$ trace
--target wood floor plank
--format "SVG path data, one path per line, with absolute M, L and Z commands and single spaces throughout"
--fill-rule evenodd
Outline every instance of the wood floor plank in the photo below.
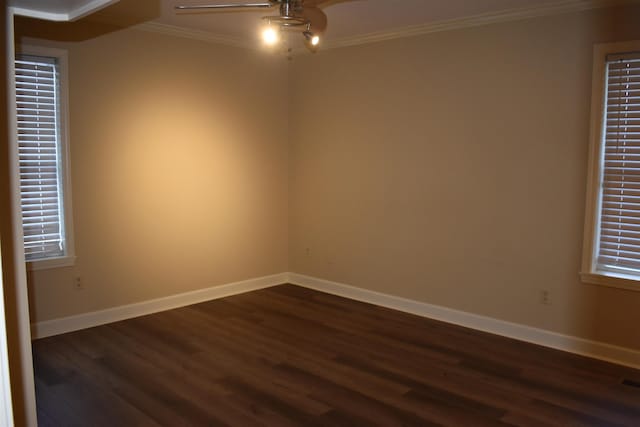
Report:
M 36 341 L 33 345 L 38 417 L 41 426 L 370 426 L 424 426 L 447 425 L 480 426 L 640 426 L 640 388 L 631 386 L 640 381 L 640 371 L 338 297 L 291 285 L 284 285 Z
M 408 412 L 384 402 L 385 399 L 376 399 L 353 389 L 346 388 L 328 378 L 319 376 L 298 367 L 285 363 L 276 367 L 279 376 L 283 376 L 298 384 L 300 388 L 308 391 L 312 397 L 326 403 L 337 410 L 343 418 L 348 416 L 356 419 L 365 421 L 370 425 L 399 426 L 410 426 L 439 425 L 428 420 L 421 418 L 412 412 Z

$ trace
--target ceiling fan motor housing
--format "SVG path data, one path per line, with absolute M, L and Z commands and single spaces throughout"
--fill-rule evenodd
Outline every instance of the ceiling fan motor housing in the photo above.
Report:
M 294 16 L 298 15 L 302 12 L 303 8 L 303 0 L 283 0 L 280 5 L 280 16 Z
M 308 18 L 304 16 L 304 11 L 303 0 L 276 0 L 276 2 L 280 4 L 279 9 L 279 15 L 266 16 L 262 17 L 270 23 L 268 24 L 274 24 L 286 29 L 289 28 L 294 29 L 299 28 L 303 30 L 309 30 L 312 23 Z

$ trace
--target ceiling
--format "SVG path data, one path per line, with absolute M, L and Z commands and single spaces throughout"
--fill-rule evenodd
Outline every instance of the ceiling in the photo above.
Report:
M 328 5 L 322 7 L 327 15 L 329 24 L 325 36 L 326 41 L 358 36 L 369 33 L 382 32 L 427 23 L 460 18 L 518 8 L 528 8 L 541 5 L 566 2 L 562 0 L 349 0 L 337 2 L 327 2 Z M 209 32 L 230 37 L 244 39 L 256 37 L 259 29 L 260 17 L 269 14 L 277 13 L 275 9 L 271 12 L 263 10 L 226 13 L 214 12 L 195 14 L 175 14 L 174 5 L 217 3 L 239 3 L 239 0 L 162 0 L 161 15 L 155 22 Z
M 451 27 L 462 21 L 481 23 L 512 17 L 550 14 L 565 11 L 592 8 L 607 0 L 328 0 L 321 6 L 327 15 L 329 24 L 323 42 L 326 47 L 336 47 L 384 38 L 385 34 L 398 33 L 406 34 L 412 28 L 424 28 L 430 26 L 434 28 Z M 121 22 L 123 26 L 134 15 L 138 17 L 136 24 L 143 24 L 141 28 L 150 30 L 171 32 L 175 34 L 251 47 L 256 45 L 260 30 L 261 16 L 277 13 L 277 9 L 255 9 L 233 12 L 178 13 L 173 9 L 177 5 L 187 5 L 219 3 L 242 3 L 243 0 L 23 0 L 11 0 L 11 4 L 27 10 L 36 10 L 49 15 L 52 20 L 74 20 L 93 10 L 105 8 L 87 19 L 112 23 Z M 247 0 L 255 2 L 263 0 Z

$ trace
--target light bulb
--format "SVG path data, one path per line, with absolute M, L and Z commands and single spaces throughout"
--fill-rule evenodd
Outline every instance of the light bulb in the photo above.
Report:
M 319 45 L 320 41 L 320 36 L 312 33 L 308 28 L 307 30 L 302 33 L 304 37 L 306 46 L 311 50 L 315 52 L 315 48 Z
M 269 26 L 263 31 L 262 35 L 264 42 L 268 45 L 273 45 L 278 42 L 279 37 L 277 32 L 273 27 Z

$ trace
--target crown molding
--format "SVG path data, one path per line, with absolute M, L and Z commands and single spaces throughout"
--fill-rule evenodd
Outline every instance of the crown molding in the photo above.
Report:
M 117 2 L 119 0 L 92 0 L 81 2 L 74 8 L 69 7 L 68 10 L 64 10 L 60 7 L 53 7 L 59 12 L 46 11 L 46 7 L 38 8 L 40 7 L 21 6 L 22 2 L 17 0 L 9 1 L 9 7 L 11 7 L 14 15 L 22 16 L 45 20 L 62 22 L 67 21 L 74 21 Z
M 632 2 L 635 0 L 565 0 L 560 2 L 475 15 L 467 17 L 438 21 L 390 30 L 371 33 L 329 41 L 322 45 L 324 50 L 372 43 L 439 32 L 476 27 L 500 23 L 530 19 L 539 17 L 572 13 L 594 9 L 610 7 Z
M 572 13 L 594 9 L 604 8 L 637 2 L 639 0 L 563 0 L 563 1 L 529 7 L 506 10 L 441 21 L 432 22 L 395 29 L 330 40 L 323 43 L 322 50 L 332 49 L 367 44 L 389 40 L 467 28 L 483 26 L 493 24 L 530 19 L 539 17 Z M 135 29 L 193 39 L 211 43 L 220 44 L 241 48 L 255 50 L 259 49 L 258 44 L 251 40 L 217 34 L 210 32 L 151 22 L 131 27 Z M 307 53 L 305 48 L 294 48 L 291 53 L 295 55 Z
M 150 32 L 163 34 L 172 36 L 197 40 L 209 43 L 218 44 L 245 49 L 257 50 L 256 43 L 245 39 L 199 30 L 153 22 L 148 22 L 136 25 L 132 27 L 133 29 Z

